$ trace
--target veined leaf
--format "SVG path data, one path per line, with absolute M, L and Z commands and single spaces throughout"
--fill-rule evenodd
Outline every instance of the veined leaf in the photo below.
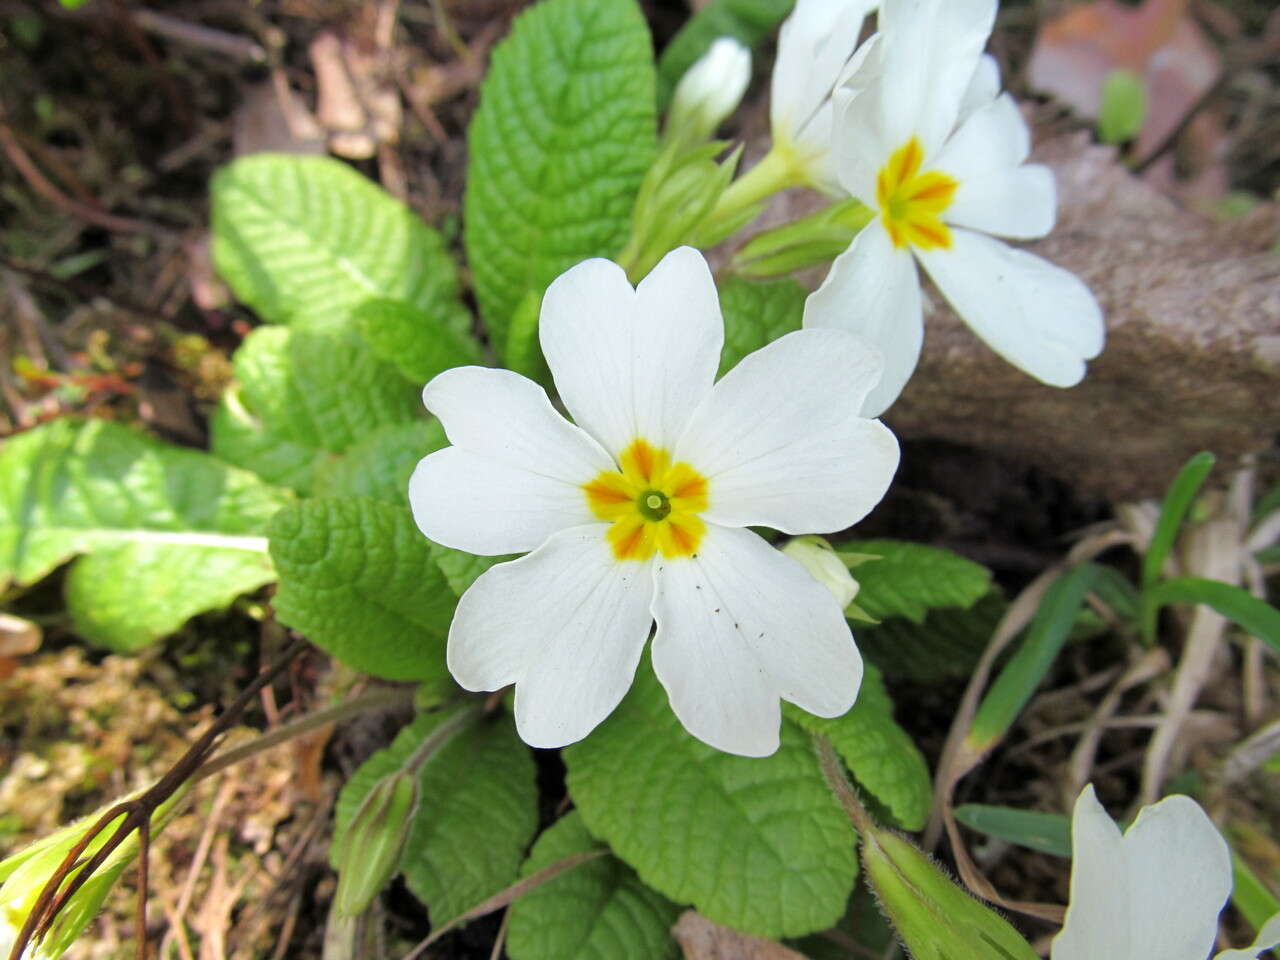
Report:
M 630 868 L 609 854 L 574 868 L 522 896 L 511 907 L 507 949 L 512 960 L 673 960 L 679 953 L 669 932 L 681 909 L 644 885 Z M 521 872 L 527 877 L 567 857 L 603 847 L 587 831 L 578 812 L 572 811 L 541 834 Z
M 353 497 L 305 500 L 279 512 L 270 527 L 270 550 L 281 579 L 274 603 L 278 619 L 355 669 L 393 680 L 420 680 L 438 677 L 444 669 L 444 646 L 457 598 L 436 558 L 443 549 L 427 540 L 416 527 L 408 509 Z
M 863 682 L 854 706 L 843 716 L 831 719 L 815 717 L 789 704 L 784 705 L 785 715 L 810 732 L 827 738 L 861 786 L 891 813 L 898 826 L 908 830 L 920 830 L 924 826 L 932 799 L 932 782 L 924 757 L 904 730 L 894 721 L 893 706 L 878 670 L 869 663 L 865 665 Z
M 520 741 L 509 718 L 501 714 L 476 721 L 444 740 L 420 769 L 420 803 L 399 865 L 412 892 L 428 906 L 433 927 L 444 924 L 515 881 L 524 852 L 537 826 L 537 795 L 534 765 L 529 751 Z M 372 755 L 352 776 L 342 790 L 335 809 L 335 844 L 368 792 L 382 777 L 403 767 L 415 751 L 455 714 L 449 709 L 420 715 L 399 733 L 391 745 Z
M 918 624 L 923 622 L 928 611 L 937 608 L 969 608 L 989 593 L 991 585 L 991 572 L 978 564 L 942 548 L 892 540 L 865 540 L 840 543 L 837 547 L 837 554 L 858 554 L 879 556 L 878 560 L 859 563 L 853 575 L 861 586 L 856 601 L 870 616 L 878 620 L 904 617 Z
M 831 926 L 843 914 L 856 873 L 853 831 L 822 777 L 809 735 L 791 721 L 784 721 L 779 751 L 766 758 L 747 758 L 720 752 L 687 735 L 672 711 L 647 659 L 639 667 L 634 686 L 619 708 L 587 738 L 565 749 L 569 789 L 588 829 L 635 869 L 643 881 L 676 903 L 692 903 L 706 918 L 765 937 L 798 936 Z
M 412 211 L 346 164 L 329 158 L 257 153 L 239 159 L 217 171 L 211 182 L 212 251 L 216 268 L 241 300 L 270 322 L 321 325 L 345 321 L 355 307 L 370 299 L 396 300 L 441 325 L 456 323 L 460 310 L 456 268 L 438 233 L 424 224 Z
M 423 413 L 418 393 L 422 387 L 406 380 L 395 366 L 375 356 L 362 338 L 347 330 L 318 331 L 268 327 L 253 331 L 234 355 L 237 386 L 227 392 L 211 424 L 211 447 L 217 455 L 268 480 L 304 493 L 311 492 L 317 471 L 380 428 L 422 421 Z
M 359 330 L 377 356 L 396 365 L 410 382 L 423 385 L 443 370 L 456 366 L 481 363 L 483 354 L 479 343 L 471 334 L 471 316 L 458 302 L 443 317 L 426 314 L 401 301 L 379 299 L 368 301 L 356 308 L 352 316 L 353 325 Z
M 505 358 L 508 327 L 516 308 L 528 293 L 538 296 L 555 277 L 584 258 L 617 255 L 627 239 L 635 196 L 656 152 L 655 77 L 648 26 L 634 0 L 545 0 L 518 16 L 510 36 L 496 47 L 469 132 L 470 161 L 465 202 L 465 241 L 476 292 L 494 347 Z
M 387 425 L 369 432 L 365 437 L 346 449 L 342 457 L 321 461 L 314 474 L 313 493 L 320 497 L 360 496 L 407 508 L 408 502 L 408 480 L 419 460 L 448 444 L 443 429 L 437 420 L 416 419 L 411 422 Z
M 33 583 L 75 555 L 89 554 L 73 563 L 66 585 L 68 605 L 80 633 L 91 641 L 117 649 L 134 649 L 174 631 L 193 614 L 227 605 L 236 597 L 275 579 L 266 550 L 265 529 L 271 517 L 289 500 L 286 494 L 203 453 L 165 445 L 133 429 L 107 421 L 62 419 L 8 439 L 0 451 L 0 582 Z
M 787 333 L 800 329 L 806 292 L 798 283 L 790 279 L 761 282 L 732 277 L 720 285 L 719 293 L 725 328 L 725 339 L 718 376 L 722 376 L 746 356 Z

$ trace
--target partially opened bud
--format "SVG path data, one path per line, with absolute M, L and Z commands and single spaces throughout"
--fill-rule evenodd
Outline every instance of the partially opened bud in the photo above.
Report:
M 1006 920 L 959 888 L 919 849 L 902 837 L 888 831 L 876 829 L 863 832 L 862 857 L 865 871 L 881 906 L 915 960 L 1037 960 L 1037 954 Z
M 6 960 L 42 891 L 67 856 L 107 809 L 103 808 L 35 842 L 0 863 L 0 960 Z M 55 960 L 67 950 L 95 917 L 120 874 L 137 857 L 140 847 L 136 830 L 123 840 L 66 903 L 54 919 L 45 937 L 29 945 L 21 960 Z M 188 790 L 185 785 L 160 806 L 151 817 L 151 832 L 153 837 L 169 822 Z M 79 859 L 81 864 L 86 863 L 111 839 L 125 814 L 123 813 L 87 845 Z M 78 875 L 81 866 L 68 872 L 64 885 Z
M 710 48 L 684 75 L 677 86 L 669 112 L 664 135 L 669 139 L 678 138 L 687 143 L 695 143 L 708 139 L 740 103 L 751 77 L 751 56 L 749 50 L 732 37 L 721 37 L 713 42 Z
M 822 537 L 815 536 L 802 536 L 791 539 L 781 551 L 801 563 L 818 582 L 829 589 L 843 610 L 851 604 L 858 593 L 859 585 L 851 575 L 845 563 Z
M 352 917 L 362 913 L 396 873 L 418 804 L 418 783 L 416 772 L 402 769 L 379 780 L 366 796 L 346 829 L 335 843 L 331 856 L 339 876 L 334 908 L 339 916 Z

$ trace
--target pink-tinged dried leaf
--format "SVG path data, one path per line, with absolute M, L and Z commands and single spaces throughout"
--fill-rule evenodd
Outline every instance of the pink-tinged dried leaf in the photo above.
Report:
M 11 614 L 0 613 L 0 657 L 15 657 L 33 653 L 40 647 L 42 640 L 42 630 L 37 624 Z
M 774 941 L 751 936 L 732 929 L 716 924 L 691 909 L 682 914 L 672 932 L 682 950 L 685 960 L 807 960 L 804 956 Z
M 325 153 L 323 132 L 313 116 L 290 89 L 282 71 L 276 71 L 271 82 L 244 87 L 244 100 L 233 115 L 233 152 L 237 157 L 260 152 L 281 152 L 308 155 Z
M 1059 98 L 1084 118 L 1094 119 L 1098 116 L 1105 79 L 1115 69 L 1128 69 L 1144 77 L 1147 89 L 1147 116 L 1136 148 L 1139 160 L 1164 141 L 1216 80 L 1221 70 L 1220 58 L 1197 25 L 1186 16 L 1187 0 L 1150 0 L 1138 7 L 1127 7 L 1113 0 L 1101 0 L 1071 8 L 1065 13 L 1041 26 L 1027 70 L 1030 86 Z

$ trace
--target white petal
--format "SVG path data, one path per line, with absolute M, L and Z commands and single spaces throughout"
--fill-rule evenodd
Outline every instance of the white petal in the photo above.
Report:
M 1232 877 L 1229 848 L 1205 812 L 1190 797 L 1172 796 L 1143 809 L 1123 839 L 1130 892 L 1130 950 L 1125 956 L 1130 960 L 1204 960 L 1215 943 L 1219 915 L 1231 891 Z
M 1222 951 L 1216 956 L 1214 960 L 1254 960 L 1264 951 L 1280 945 L 1280 913 L 1277 913 L 1264 924 L 1253 944 L 1247 948 Z
M 1063 929 L 1052 941 L 1051 960 L 1102 960 L 1106 958 L 1133 960 L 1130 942 L 1130 894 L 1120 831 L 1099 802 L 1091 784 L 1085 787 L 1076 802 L 1072 822 L 1072 841 L 1073 853 L 1070 884 L 1070 899 Z
M 544 296 L 540 325 L 540 342 L 562 399 L 575 421 L 615 455 L 640 436 L 659 446 L 669 446 L 683 428 L 689 414 L 711 389 L 723 342 L 723 323 L 714 282 L 702 254 L 685 246 L 669 253 L 634 291 L 619 266 L 603 259 L 589 260 L 575 266 L 553 282 Z
M 930 158 L 957 123 L 962 102 L 994 24 L 997 0 L 885 0 L 880 11 L 884 85 L 881 91 L 887 138 L 897 148 L 914 136 L 919 136 L 926 158 Z
M 928 161 L 929 168 L 939 170 L 961 181 L 988 176 L 1021 165 L 1030 153 L 1030 132 L 1024 119 L 1011 95 L 1004 94 L 976 112 L 949 138 L 937 155 Z
M 970 115 L 975 111 L 990 104 L 1000 93 L 1000 68 L 995 58 L 988 54 L 983 54 L 979 59 L 967 88 L 961 100 L 957 126 L 962 126 Z
M 864 668 L 837 600 L 795 561 L 775 550 L 752 532 L 710 525 L 695 557 L 657 563 L 653 614 L 658 624 L 653 647 L 654 670 L 667 691 L 673 710 L 691 734 L 719 749 L 748 756 L 766 756 L 778 748 L 780 719 L 779 696 L 819 716 L 839 716 L 854 703 Z
M 612 460 L 589 435 L 566 420 L 554 409 L 543 388 L 532 381 L 509 370 L 467 366 L 444 371 L 427 384 L 423 392 L 424 405 L 440 420 L 451 443 L 479 456 L 577 484 L 584 483 L 602 469 L 614 469 Z
M 877 417 L 896 400 L 917 365 L 923 337 L 923 320 L 920 285 L 914 260 L 908 251 L 896 249 L 879 221 L 873 221 L 856 236 L 850 248 L 836 258 L 823 285 L 806 300 L 803 323 L 806 328 L 836 328 L 855 334 L 880 352 L 885 363 L 881 379 L 864 400 L 860 412 L 865 417 Z
M 523 740 L 535 747 L 557 747 L 580 740 L 613 711 L 629 688 L 651 624 L 652 574 L 647 564 L 615 562 L 605 538 L 606 524 L 594 524 L 561 531 L 528 556 L 488 569 L 460 599 L 450 631 L 447 652 L 449 670 L 460 685 L 469 690 L 495 690 L 515 682 L 516 725 Z
M 1085 361 L 1100 354 L 1105 335 L 1101 310 L 1089 289 L 1073 274 L 1023 250 L 1015 249 L 987 236 L 962 229 L 952 229 L 953 248 L 915 252 L 938 287 L 976 334 L 1010 363 L 1049 385 L 1065 387 L 1078 383 L 1085 374 Z
M 558 529 L 594 521 L 581 486 L 601 471 L 615 469 L 612 461 L 587 434 L 558 415 L 539 386 L 511 371 L 461 366 L 441 373 L 424 388 L 424 403 L 441 419 L 453 446 L 427 456 L 418 465 L 409 482 L 409 498 L 416 522 L 425 535 L 439 543 L 478 554 L 489 555 L 532 550 Z
M 879 379 L 880 355 L 855 337 L 841 330 L 803 330 L 790 333 L 745 358 L 716 385 L 711 396 L 700 406 L 678 444 L 675 459 L 687 461 L 708 479 L 710 504 L 703 517 L 710 522 L 731 526 L 764 525 L 790 533 L 830 532 L 846 528 L 864 517 L 882 498 L 898 465 L 898 444 L 890 431 L 880 423 L 855 415 L 868 390 Z
M 781 28 L 771 88 L 771 123 L 775 138 L 828 150 L 830 133 L 822 124 L 813 122 L 820 106 L 830 96 L 856 47 L 863 20 L 877 6 L 878 0 L 798 0 L 794 10 Z
M 884 124 L 880 114 L 882 80 L 874 79 L 862 91 L 841 89 L 833 97 L 833 156 L 839 183 L 848 193 L 874 209 L 877 204 L 876 187 L 878 174 L 896 148 L 884 139 Z
M 1032 239 L 1045 236 L 1052 230 L 1056 217 L 1056 187 L 1053 173 L 1048 167 L 1037 164 L 1030 164 L 961 181 L 951 205 L 945 212 L 944 219 L 952 224 L 999 236 L 1020 239 Z
M 537 547 L 556 531 L 595 521 L 581 486 L 492 460 L 455 446 L 435 452 L 420 460 L 409 481 L 409 501 L 418 528 L 432 541 L 474 554 L 488 556 L 529 551 Z

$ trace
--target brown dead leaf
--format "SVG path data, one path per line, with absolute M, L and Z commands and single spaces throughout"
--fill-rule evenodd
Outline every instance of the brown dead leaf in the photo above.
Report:
M 672 932 L 683 952 L 685 960 L 807 960 L 804 956 L 774 941 L 759 938 L 716 924 L 691 909 L 681 915 Z
M 310 155 L 325 153 L 323 132 L 315 119 L 290 88 L 282 72 L 276 70 L 270 82 L 244 86 L 244 100 L 234 114 L 234 155 L 241 156 L 261 152 L 281 152 Z
M 1220 57 L 1197 25 L 1186 15 L 1188 0 L 1149 0 L 1135 8 L 1110 0 L 1098 0 L 1068 9 L 1064 14 L 1045 23 L 1039 31 L 1028 68 L 1028 80 L 1032 87 L 1057 97 L 1083 117 L 1097 119 L 1104 81 L 1114 69 L 1127 69 L 1144 77 L 1147 90 L 1147 114 L 1134 154 L 1140 162 L 1173 133 L 1194 105 L 1210 90 L 1221 72 Z
M 402 115 L 399 92 L 390 77 L 388 52 L 380 49 L 365 50 L 358 44 L 331 31 L 323 31 L 311 44 L 309 52 L 317 82 L 317 118 L 329 134 L 329 146 L 334 153 L 352 159 L 368 159 L 376 153 L 379 145 L 398 141 Z

